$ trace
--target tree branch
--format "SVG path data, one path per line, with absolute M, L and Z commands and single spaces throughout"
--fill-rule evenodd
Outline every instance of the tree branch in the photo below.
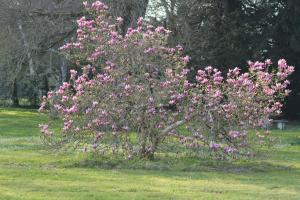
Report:
M 64 16 L 74 17 L 78 17 L 84 14 L 83 10 L 82 12 L 49 12 L 41 10 L 32 10 L 34 11 L 30 11 L 29 16 L 49 16 L 53 17 Z

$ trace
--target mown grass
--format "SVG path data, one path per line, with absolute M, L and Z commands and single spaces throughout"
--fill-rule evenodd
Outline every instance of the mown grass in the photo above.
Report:
M 81 199 L 128 200 L 135 199 L 139 200 L 148 199 L 184 200 L 191 199 L 228 199 L 232 200 L 251 199 L 275 199 L 296 200 L 300 199 L 300 128 L 296 126 L 289 127 L 287 131 L 273 131 L 272 133 L 277 139 L 276 147 L 269 149 L 262 149 L 260 154 L 255 159 L 234 161 L 219 161 L 182 156 L 175 157 L 163 155 L 159 155 L 155 161 L 139 160 L 126 160 L 116 157 L 97 157 L 79 152 L 53 152 L 43 146 L 39 136 L 38 124 L 43 122 L 47 119 L 33 110 L 13 109 L 0 109 L 0 199 L 10 199 L 14 200 L 23 199 L 63 199 Z

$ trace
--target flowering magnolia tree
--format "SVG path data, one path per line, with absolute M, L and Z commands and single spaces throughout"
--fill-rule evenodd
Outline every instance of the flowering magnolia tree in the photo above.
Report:
M 249 72 L 243 73 L 237 68 L 230 70 L 225 77 L 217 68 L 209 67 L 198 71 L 195 82 L 189 82 L 187 78 L 189 57 L 183 55 L 183 48 L 179 45 L 174 48 L 167 47 L 167 40 L 170 32 L 162 27 L 145 26 L 142 17 L 137 22 L 138 28 L 129 28 L 125 36 L 121 36 L 119 27 L 123 22 L 122 18 L 113 19 L 108 15 L 107 6 L 97 0 L 94 4 L 83 3 L 89 15 L 78 20 L 77 37 L 60 48 L 72 61 L 82 68 L 80 73 L 74 70 L 70 70 L 70 81 L 62 85 L 57 91 L 49 92 L 42 103 L 40 110 L 46 112 L 47 108 L 54 109 L 62 119 L 63 123 L 60 132 L 55 132 L 50 129 L 48 124 L 40 125 L 46 142 L 50 144 L 75 144 L 75 147 L 82 147 L 99 152 L 122 153 L 130 158 L 136 155 L 151 158 L 161 145 L 169 141 L 178 141 L 186 147 L 193 149 L 208 149 L 221 155 L 234 155 L 246 153 L 250 145 L 248 133 L 249 129 L 262 127 L 269 123 L 270 117 L 279 113 L 282 106 L 281 102 L 289 92 L 286 88 L 289 84 L 287 77 L 295 70 L 282 59 L 278 63 L 278 67 L 273 67 L 270 60 L 263 62 L 249 62 Z M 184 134 L 179 131 L 179 127 L 185 127 Z

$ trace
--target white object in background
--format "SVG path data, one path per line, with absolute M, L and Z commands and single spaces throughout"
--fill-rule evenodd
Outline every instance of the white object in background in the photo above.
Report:
M 286 127 L 286 123 L 289 121 L 283 120 L 274 120 L 273 123 L 274 121 L 277 125 L 277 128 L 281 130 L 284 130 Z
M 278 122 L 277 124 L 277 128 L 281 130 L 285 129 L 285 123 L 283 122 Z

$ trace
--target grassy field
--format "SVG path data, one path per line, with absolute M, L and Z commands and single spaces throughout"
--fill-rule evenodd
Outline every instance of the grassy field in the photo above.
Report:
M 15 200 L 22 199 L 62 200 L 69 199 L 130 200 L 157 199 L 176 200 L 201 199 L 210 200 L 227 199 L 232 200 L 257 199 L 300 200 L 300 128 L 296 126 L 289 127 L 287 131 L 273 131 L 273 135 L 279 139 L 274 149 L 262 150 L 257 158 L 247 161 L 237 161 L 233 162 L 195 159 L 186 157 L 176 159 L 166 157 L 151 161 L 128 161 L 116 158 L 98 158 L 94 159 L 89 155 L 78 152 L 54 152 L 46 149 L 41 142 L 37 125 L 45 121 L 45 117 L 33 111 L 17 109 L 0 109 L 0 200 L 9 199 Z

